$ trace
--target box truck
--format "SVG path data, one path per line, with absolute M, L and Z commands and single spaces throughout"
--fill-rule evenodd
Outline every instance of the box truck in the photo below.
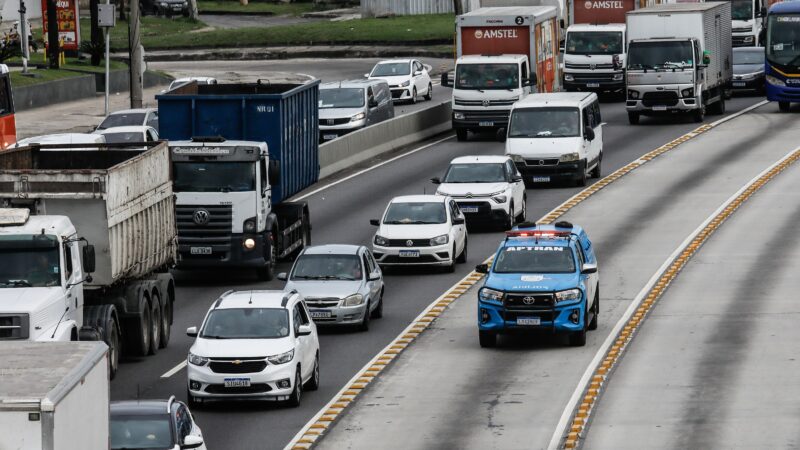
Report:
M 128 354 L 149 355 L 166 346 L 170 338 L 175 292 L 174 280 L 168 270 L 175 260 L 175 216 L 168 148 L 164 142 L 149 143 L 149 150 L 126 150 L 118 146 L 97 145 L 89 151 L 90 144 L 77 144 L 82 150 L 73 150 L 66 146 L 38 145 L 0 152 L 0 224 L 0 340 L 57 341 L 101 339 L 108 345 L 111 375 L 116 372 L 121 348 Z
M 557 8 L 550 6 L 534 6 L 530 7 L 496 7 L 480 8 L 456 18 L 456 60 L 453 84 L 452 123 L 459 141 L 467 140 L 469 131 L 500 131 L 507 127 L 511 104 L 533 92 L 553 92 L 559 90 L 560 78 L 557 60 L 558 40 Z M 449 85 L 449 79 L 446 75 L 442 77 L 443 84 Z
M 319 80 L 299 84 L 233 84 L 199 85 L 193 82 L 158 96 L 160 136 L 170 140 L 171 159 L 176 197 L 179 269 L 228 267 L 253 269 L 260 279 L 272 280 L 277 260 L 294 254 L 310 243 L 311 230 L 310 213 L 306 202 L 289 202 L 289 198 L 317 181 L 319 176 L 318 117 L 318 94 Z
M 21 341 L 17 342 L 4 342 L 0 347 L 0 450 L 101 450 L 109 448 L 109 398 L 108 347 L 100 342 L 74 342 L 42 343 Z
M 731 4 L 726 2 L 666 4 L 627 12 L 628 54 L 626 73 L 627 82 L 626 105 L 630 124 L 638 124 L 641 115 L 653 115 L 667 113 L 690 113 L 696 122 L 702 122 L 707 108 L 710 113 L 723 114 L 725 110 L 725 98 L 730 95 L 732 75 L 731 24 Z

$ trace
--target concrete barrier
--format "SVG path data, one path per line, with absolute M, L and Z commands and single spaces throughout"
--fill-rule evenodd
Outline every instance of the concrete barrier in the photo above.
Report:
M 370 159 L 374 157 L 422 140 L 451 129 L 451 102 L 448 100 L 432 107 L 405 114 L 351 133 L 320 145 L 320 179 Z

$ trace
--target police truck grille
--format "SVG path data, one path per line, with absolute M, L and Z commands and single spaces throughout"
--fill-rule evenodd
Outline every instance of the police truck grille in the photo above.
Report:
M 547 293 L 516 293 L 512 294 L 507 294 L 504 303 L 507 308 L 514 309 L 548 309 L 553 307 L 554 303 L 553 294 Z

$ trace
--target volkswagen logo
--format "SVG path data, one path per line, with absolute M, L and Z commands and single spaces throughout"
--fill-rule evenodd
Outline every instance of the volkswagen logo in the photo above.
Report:
M 413 241 L 411 240 L 407 240 L 406 242 L 406 246 L 408 247 L 412 247 L 413 245 Z
M 210 215 L 208 211 L 204 209 L 199 209 L 194 212 L 193 216 L 193 220 L 195 224 L 200 225 L 207 225 L 210 219 Z
M 482 106 L 487 107 L 490 105 L 490 100 L 482 100 Z
M 596 68 L 596 64 L 590 64 L 589 67 L 591 70 L 595 70 Z
M 540 160 L 538 161 L 539 165 L 544 165 L 545 163 L 545 161 L 544 160 Z
M 535 303 L 535 297 L 531 296 L 527 296 L 522 299 L 524 304 L 529 305 L 531 305 Z

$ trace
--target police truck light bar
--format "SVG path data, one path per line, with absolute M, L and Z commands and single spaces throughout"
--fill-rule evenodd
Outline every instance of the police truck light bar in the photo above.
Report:
M 523 237 L 544 238 L 569 237 L 572 233 L 568 231 L 539 230 L 538 230 L 511 230 L 506 232 L 507 238 L 512 237 Z

